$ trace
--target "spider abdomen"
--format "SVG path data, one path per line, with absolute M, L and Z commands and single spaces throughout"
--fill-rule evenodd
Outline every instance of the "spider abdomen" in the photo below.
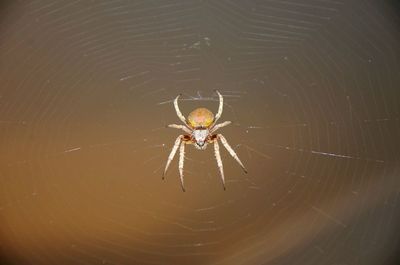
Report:
M 205 128 L 209 127 L 213 122 L 214 120 L 214 114 L 209 110 L 205 108 L 197 108 L 190 113 L 187 120 L 190 125 L 194 128 L 202 127 Z

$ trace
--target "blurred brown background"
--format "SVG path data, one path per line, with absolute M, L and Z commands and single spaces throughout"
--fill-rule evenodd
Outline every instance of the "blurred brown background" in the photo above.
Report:
M 400 112 L 400 58 L 399 5 L 397 1 L 352 0 L 322 1 L 310 0 L 294 1 L 8 1 L 0 5 L 0 228 L 1 264 L 337 264 L 398 264 L 400 204 L 399 124 Z M 181 192 L 175 159 L 164 182 L 161 177 L 167 157 L 179 130 L 164 128 L 167 123 L 178 123 L 172 104 L 172 99 L 182 92 L 181 110 L 187 115 L 194 107 L 205 106 L 215 112 L 219 103 L 213 89 L 219 89 L 226 99 L 225 109 L 221 121 L 232 120 L 234 124 L 221 130 L 249 170 L 247 176 L 223 148 L 222 152 L 228 190 L 222 190 L 212 147 L 202 152 L 188 146 L 185 167 L 186 193 Z

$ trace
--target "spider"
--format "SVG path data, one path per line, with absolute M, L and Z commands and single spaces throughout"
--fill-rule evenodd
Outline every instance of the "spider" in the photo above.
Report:
M 192 144 L 199 150 L 205 150 L 208 144 L 214 143 L 214 151 L 224 190 L 225 190 L 225 180 L 222 161 L 218 141 L 220 140 L 231 156 L 237 161 L 246 174 L 247 171 L 235 152 L 222 134 L 214 134 L 217 130 L 230 124 L 231 124 L 231 121 L 227 121 L 217 124 L 216 123 L 222 114 L 223 108 L 223 96 L 216 90 L 219 97 L 219 106 L 218 111 L 215 117 L 211 111 L 205 108 L 197 108 L 190 113 L 187 119 L 182 115 L 178 105 L 178 100 L 181 95 L 179 95 L 175 98 L 174 103 L 175 110 L 178 117 L 185 125 L 170 124 L 168 127 L 177 129 L 181 129 L 188 134 L 179 135 L 176 139 L 167 161 L 163 176 L 164 179 L 169 166 L 179 148 L 180 149 L 179 162 L 179 171 L 182 190 L 185 192 L 183 170 L 184 162 L 185 144 Z

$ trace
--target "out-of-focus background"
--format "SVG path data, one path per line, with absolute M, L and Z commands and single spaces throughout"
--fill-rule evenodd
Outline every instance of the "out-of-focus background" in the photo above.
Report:
M 400 139 L 400 22 L 398 1 L 353 0 L 185 1 L 42 1 L 7 1 L 0 5 L 0 230 L 1 264 L 220 264 L 374 265 L 398 264 L 400 211 Z M 174 141 L 182 131 L 164 128 L 169 123 L 179 123 L 171 101 L 182 92 L 181 109 L 185 116 L 196 107 L 204 106 L 215 112 L 219 105 L 214 89 L 220 90 L 225 99 L 224 112 L 220 121 L 231 120 L 234 124 L 221 130 L 250 172 L 245 175 L 225 149 L 221 149 L 228 189 L 223 191 L 212 148 L 201 152 L 188 145 L 185 163 L 186 193 L 181 192 L 176 160 L 174 160 L 165 180 L 161 180 L 163 168 Z

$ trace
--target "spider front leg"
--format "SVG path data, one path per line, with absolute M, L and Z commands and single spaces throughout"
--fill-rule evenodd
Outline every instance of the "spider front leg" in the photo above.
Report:
M 185 150 L 184 152 L 185 146 L 185 141 L 182 141 L 180 145 L 180 150 L 179 163 L 178 165 L 180 177 L 181 185 L 183 192 L 185 192 L 184 181 L 183 169 L 184 163 L 184 158 Z
M 217 162 L 218 167 L 219 169 L 222 182 L 224 190 L 226 190 L 225 183 L 225 179 L 224 174 L 222 161 L 219 149 L 219 145 L 217 139 L 215 139 L 214 142 L 214 147 L 215 155 Z
M 224 136 L 221 134 L 217 134 L 217 139 L 219 138 L 224 146 L 233 158 L 237 161 L 244 171 L 246 174 L 247 172 L 247 171 L 243 164 L 240 160 L 236 153 L 235 152 L 232 148 L 228 143 Z
M 162 179 L 164 179 L 169 166 L 174 157 L 179 146 L 184 136 L 183 135 L 179 135 L 176 139 L 176 140 L 172 149 L 169 155 L 166 165 L 163 175 Z

